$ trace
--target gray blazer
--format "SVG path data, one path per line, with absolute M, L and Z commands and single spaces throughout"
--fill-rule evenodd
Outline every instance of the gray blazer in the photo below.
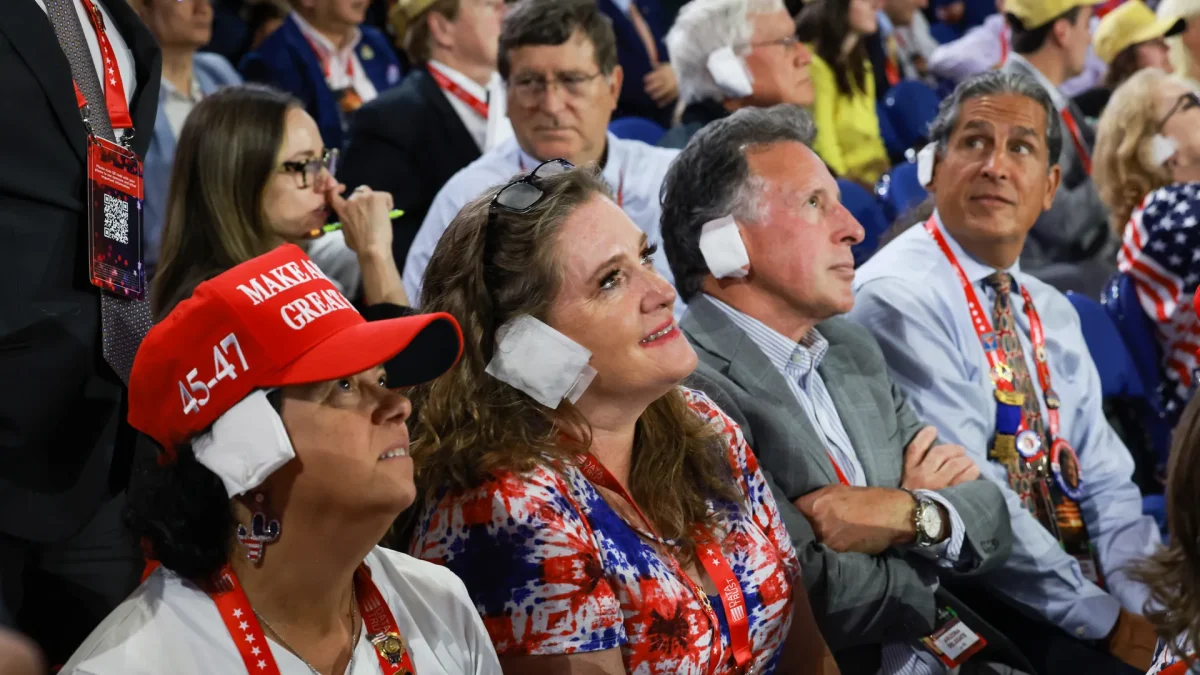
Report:
M 1053 263 L 1076 262 L 1093 258 L 1101 258 L 1107 262 L 1116 255 L 1116 238 L 1111 232 L 1108 222 L 1108 210 L 1086 170 L 1069 132 L 1059 120 L 1051 120 L 1062 125 L 1063 144 L 1058 163 L 1062 170 L 1062 179 L 1051 208 L 1039 217 L 1028 237 L 1021 258 L 1021 265 L 1030 272 Z M 1068 99 L 1068 106 L 1079 127 L 1083 142 L 1090 153 L 1094 149 L 1095 131 L 1088 123 L 1082 111 Z M 1037 80 L 1036 76 L 1023 61 L 1009 59 L 1001 68 L 1006 72 L 1021 74 Z
M 704 294 L 692 300 L 680 327 L 699 355 L 699 366 L 687 384 L 706 393 L 739 424 L 773 490 L 782 517 L 801 560 L 802 573 L 815 616 L 833 651 L 923 636 L 934 628 L 935 596 L 926 580 L 938 572 L 935 564 L 920 555 L 894 550 L 878 556 L 834 552 L 816 541 L 812 526 L 791 501 L 838 480 L 819 434 L 779 372 L 756 345 Z M 817 326 L 830 345 L 818 370 L 832 397 L 870 486 L 896 488 L 901 480 L 904 448 L 924 425 L 892 382 L 877 342 L 865 329 L 842 319 L 832 319 Z M 987 480 L 978 480 L 939 491 L 956 508 L 966 527 L 962 568 L 943 571 L 953 575 L 970 575 L 1002 563 L 1011 549 L 1011 530 L 1007 510 L 999 489 Z

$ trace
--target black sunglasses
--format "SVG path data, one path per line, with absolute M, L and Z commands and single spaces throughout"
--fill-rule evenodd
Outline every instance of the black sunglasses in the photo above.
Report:
M 537 185 L 536 181 L 564 173 L 574 168 L 573 164 L 564 159 L 553 159 L 541 163 L 535 169 L 524 176 L 509 183 L 496 194 L 491 201 L 489 211 L 489 216 L 494 215 L 497 208 L 516 213 L 523 213 L 527 212 L 537 205 L 545 196 L 545 192 Z
M 1159 126 L 1160 131 L 1165 125 L 1177 112 L 1200 106 L 1200 93 L 1194 91 L 1190 91 L 1178 97 L 1179 98 L 1164 118 L 1160 121 Z

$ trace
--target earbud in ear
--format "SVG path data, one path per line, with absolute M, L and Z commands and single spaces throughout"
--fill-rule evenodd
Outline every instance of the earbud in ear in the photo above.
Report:
M 918 181 L 922 187 L 927 187 L 932 182 L 936 159 L 936 153 L 937 147 L 936 142 L 931 142 L 922 148 L 917 155 L 917 163 Z
M 1170 160 L 1174 158 L 1178 151 L 1178 143 L 1173 138 L 1159 134 L 1155 134 L 1150 141 L 1151 162 L 1154 166 L 1165 167 Z

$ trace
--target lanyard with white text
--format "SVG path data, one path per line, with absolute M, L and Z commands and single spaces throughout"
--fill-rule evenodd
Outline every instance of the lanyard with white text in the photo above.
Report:
M 462 87 L 451 79 L 432 63 L 427 63 L 428 70 L 440 88 L 452 95 L 468 106 L 481 117 L 485 120 L 488 118 L 488 104 Z
M 92 0 L 82 0 L 85 10 L 96 33 L 98 45 L 104 62 L 103 71 L 103 81 L 105 96 L 105 102 L 110 120 L 113 129 L 131 129 L 133 124 L 127 103 L 122 79 L 115 54 L 107 35 L 103 16 Z M 78 108 L 82 109 L 88 104 L 77 83 L 74 84 Z
M 217 589 L 210 594 L 244 662 L 248 673 L 267 675 L 279 675 L 280 671 L 273 657 L 264 634 L 245 593 L 232 569 L 227 564 L 217 580 Z M 391 612 L 372 580 L 369 568 L 363 563 L 355 573 L 355 590 L 359 611 L 384 675 L 416 675 L 410 655 Z
M 744 668 L 751 659 L 749 635 L 749 622 L 741 586 L 719 547 L 710 535 L 698 529 L 696 533 L 697 557 L 716 587 L 729 625 L 731 647 L 737 667 Z M 661 541 L 651 523 L 629 494 L 603 465 L 590 454 L 585 454 L 580 463 L 580 469 L 591 482 L 617 494 L 633 508 L 651 533 Z M 706 595 L 672 556 L 667 555 L 676 567 L 679 574 L 702 600 L 704 605 L 711 609 Z M 720 639 L 714 641 L 714 648 L 719 647 Z
M 970 312 L 972 323 L 987 356 L 993 380 L 997 388 L 1004 392 L 1014 392 L 1012 373 L 1000 348 L 989 319 L 972 285 L 932 216 L 925 224 L 925 228 L 943 253 L 954 270 L 962 286 Z M 1021 284 L 1021 291 L 1030 325 L 1030 340 L 1033 345 L 1039 382 L 1046 402 L 1049 436 L 1053 441 L 1059 438 L 1059 401 L 1051 386 L 1051 376 L 1048 364 L 1043 327 L 1028 290 Z

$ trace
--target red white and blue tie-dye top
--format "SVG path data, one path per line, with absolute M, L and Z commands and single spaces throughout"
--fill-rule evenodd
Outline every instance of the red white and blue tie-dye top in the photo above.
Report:
M 710 598 L 721 626 L 714 626 L 690 585 L 647 539 L 654 538 L 641 523 L 631 524 L 618 515 L 576 467 L 560 471 L 542 466 L 523 476 L 502 471 L 475 489 L 436 495 L 426 507 L 414 535 L 412 555 L 447 566 L 464 581 L 500 656 L 569 654 L 620 648 L 627 673 L 642 675 L 722 675 L 735 673 L 726 620 L 715 597 Z M 775 669 L 791 620 L 793 583 L 799 583 L 800 564 L 758 463 L 737 425 L 701 392 L 682 389 L 690 408 L 709 422 L 724 440 L 733 476 L 747 500 L 737 507 L 710 501 L 710 508 L 721 514 L 718 535 L 724 554 L 742 587 L 748 613 L 752 661 L 747 672 L 770 673 Z

